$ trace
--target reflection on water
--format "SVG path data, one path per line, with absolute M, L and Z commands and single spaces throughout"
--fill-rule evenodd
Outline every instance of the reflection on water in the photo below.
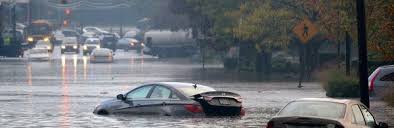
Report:
M 83 72 L 84 80 L 88 79 L 87 78 L 87 56 L 83 56 Z
M 74 79 L 72 80 L 77 81 L 77 66 L 78 60 L 77 55 L 73 55 L 73 68 L 74 66 L 73 74 L 74 78 L 73 76 Z
M 68 80 L 68 76 L 66 59 L 64 55 L 62 57 L 62 91 L 61 89 L 62 97 L 60 109 L 60 126 L 64 128 L 68 128 L 70 124 L 69 113 L 70 109 L 69 104 L 70 106 L 69 99 L 69 95 Z M 74 79 L 76 75 L 76 64 L 74 60 Z M 76 60 L 76 59 L 77 58 L 73 59 Z
M 30 63 L 28 63 L 27 66 L 27 81 L 28 85 L 30 85 L 31 87 L 32 83 L 32 67 Z

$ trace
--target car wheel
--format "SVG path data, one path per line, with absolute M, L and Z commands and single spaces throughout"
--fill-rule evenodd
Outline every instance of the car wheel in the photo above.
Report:
M 99 115 L 109 115 L 109 112 L 105 110 L 100 110 L 96 113 Z
M 65 51 L 61 50 L 61 54 L 64 54 L 64 52 Z

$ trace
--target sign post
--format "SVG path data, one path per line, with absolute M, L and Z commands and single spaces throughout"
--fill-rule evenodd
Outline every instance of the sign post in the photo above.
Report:
M 306 61 L 305 54 L 305 46 L 318 32 L 319 31 L 316 25 L 313 24 L 309 19 L 305 18 L 303 20 L 296 25 L 293 29 L 293 33 L 295 33 L 298 38 L 302 43 L 300 46 L 300 56 L 299 54 L 300 60 L 300 70 L 301 70 L 299 82 L 298 88 L 304 87 L 301 85 L 304 77 L 305 67 L 305 59 Z

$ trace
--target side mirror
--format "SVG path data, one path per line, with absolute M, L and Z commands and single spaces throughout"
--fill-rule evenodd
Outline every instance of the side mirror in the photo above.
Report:
M 120 100 L 124 101 L 125 99 L 124 95 L 123 94 L 119 94 L 115 97 L 119 100 Z
M 388 124 L 383 122 L 380 122 L 378 127 L 381 128 L 388 128 Z

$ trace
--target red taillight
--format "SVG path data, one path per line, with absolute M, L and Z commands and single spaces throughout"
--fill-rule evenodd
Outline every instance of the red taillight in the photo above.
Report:
M 204 96 L 204 100 L 209 101 L 211 101 L 213 98 L 214 97 L 208 96 Z
M 266 128 L 273 128 L 273 122 L 271 121 L 270 120 L 267 124 Z
M 375 73 L 374 73 L 370 82 L 369 90 L 370 92 L 374 90 L 374 84 L 377 77 L 380 73 L 380 69 L 377 69 L 379 70 Z
M 195 113 L 199 113 L 203 112 L 203 110 L 201 106 L 200 105 L 188 104 L 183 106 L 186 107 L 184 108 L 190 112 Z

